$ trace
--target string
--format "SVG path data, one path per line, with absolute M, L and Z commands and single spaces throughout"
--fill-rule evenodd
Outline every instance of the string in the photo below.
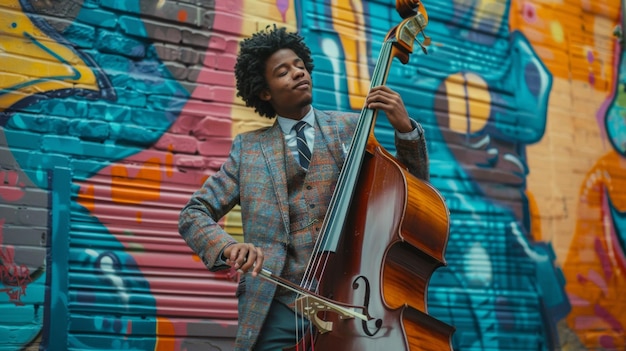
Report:
M 308 269 L 302 279 L 301 286 L 306 290 L 318 292 L 318 283 L 314 280 L 316 276 L 322 277 L 328 264 L 329 256 L 325 256 L 323 260 L 319 260 L 316 254 L 326 251 L 333 252 L 332 248 L 337 245 L 330 240 L 337 241 L 342 231 L 350 202 L 355 189 L 370 131 L 373 125 L 376 111 L 367 108 L 362 110 L 361 115 L 357 124 L 350 148 L 338 180 L 335 191 L 330 202 L 324 223 L 314 245 L 313 254 L 309 259 Z M 370 89 L 384 83 L 390 60 L 378 60 L 373 72 Z M 391 52 L 392 42 L 388 39 L 382 45 L 380 57 L 388 58 Z M 336 213 L 340 211 L 344 213 Z
M 345 160 L 323 224 L 319 235 L 315 241 L 313 252 L 307 265 L 308 268 L 303 277 L 300 286 L 308 291 L 319 292 L 319 284 L 315 281 L 316 277 L 322 278 L 325 274 L 330 256 L 326 254 L 322 261 L 318 256 L 328 247 L 333 247 L 331 240 L 337 241 L 342 231 L 350 202 L 355 189 L 369 135 L 374 122 L 376 112 L 365 108 L 361 113 L 352 139 L 350 148 Z M 384 83 L 390 60 L 378 60 L 373 73 L 370 88 Z M 301 331 L 299 326 L 295 334 L 296 350 L 300 351 L 300 343 L 304 351 L 308 351 L 307 342 L 304 337 L 306 333 L 303 322 Z M 305 318 L 303 302 L 294 306 L 296 313 L 296 326 L 298 326 L 298 321 Z M 388 58 L 391 52 L 392 45 L 389 41 L 385 41 L 382 47 L 380 57 Z M 315 351 L 314 340 L 313 322 L 309 320 L 309 330 L 311 351 Z M 328 223 L 342 223 L 337 225 L 329 227 Z M 342 209 L 343 213 L 336 213 L 338 208 Z M 300 330 L 302 335 L 300 339 Z

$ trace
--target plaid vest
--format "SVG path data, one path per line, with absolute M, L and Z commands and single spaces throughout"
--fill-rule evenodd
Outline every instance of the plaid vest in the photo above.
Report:
M 290 223 L 290 240 L 287 247 L 287 256 L 281 277 L 299 285 L 306 269 L 337 181 L 340 169 L 333 158 L 327 145 L 320 138 L 316 137 L 308 172 L 304 170 L 290 152 L 285 152 L 285 157 Z M 287 305 L 291 305 L 295 301 L 296 294 L 285 288 L 278 287 L 274 298 Z M 321 135 L 319 128 L 316 123 L 316 136 Z

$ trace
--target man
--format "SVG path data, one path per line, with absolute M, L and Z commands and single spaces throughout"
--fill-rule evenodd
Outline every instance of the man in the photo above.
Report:
M 237 292 L 239 300 L 239 324 L 235 350 L 276 351 L 295 344 L 296 326 L 292 305 L 296 295 L 257 276 L 262 267 L 299 285 L 310 257 L 356 125 L 358 114 L 333 111 L 321 111 L 312 107 L 312 90 L 311 73 L 313 66 L 310 50 L 299 35 L 275 26 L 243 40 L 235 67 L 238 95 L 261 116 L 278 119 L 271 127 L 238 135 L 233 142 L 230 155 L 221 168 L 196 191 L 180 214 L 179 231 L 186 242 L 211 271 L 232 267 L 250 275 L 242 274 Z M 372 88 L 366 99 L 367 108 L 382 110 L 396 131 L 397 158 L 415 175 L 428 180 L 428 159 L 422 127 L 410 119 L 400 95 L 385 86 Z M 216 223 L 238 203 L 241 207 L 244 242 L 238 243 Z M 303 128 L 292 129 L 300 121 L 307 122 Z M 306 142 L 306 148 L 300 150 L 298 145 Z

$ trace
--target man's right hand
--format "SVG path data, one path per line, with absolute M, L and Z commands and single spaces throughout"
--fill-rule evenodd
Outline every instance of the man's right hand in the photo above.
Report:
M 226 259 L 226 263 L 232 267 L 245 273 L 251 270 L 252 277 L 257 275 L 263 267 L 264 256 L 262 250 L 250 243 L 238 243 L 227 246 L 224 250 L 223 255 Z

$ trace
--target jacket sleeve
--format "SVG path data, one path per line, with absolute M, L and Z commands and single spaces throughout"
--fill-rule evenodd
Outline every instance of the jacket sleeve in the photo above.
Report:
M 239 182 L 241 139 L 239 134 L 233 142 L 229 156 L 219 170 L 207 179 L 201 187 L 192 196 L 179 215 L 179 232 L 187 244 L 202 260 L 209 270 L 215 271 L 228 268 L 221 259 L 222 249 L 229 244 L 237 241 L 231 236 L 217 222 L 230 211 L 235 205 L 239 204 L 240 193 Z
M 418 137 L 414 139 L 407 140 L 398 138 L 397 131 L 395 134 L 395 143 L 397 151 L 396 156 L 397 159 L 406 166 L 409 172 L 421 180 L 429 181 L 430 177 L 429 160 L 425 136 L 424 130 L 420 124 L 411 118 L 411 122 L 417 131 Z

